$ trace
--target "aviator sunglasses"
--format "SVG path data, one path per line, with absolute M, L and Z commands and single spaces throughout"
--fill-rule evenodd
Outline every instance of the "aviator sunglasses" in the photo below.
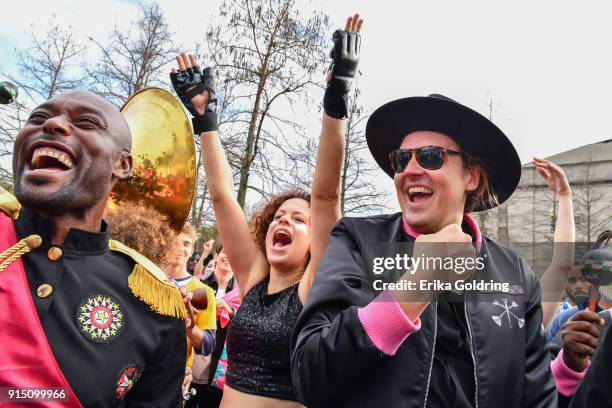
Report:
M 426 146 L 414 149 L 398 149 L 391 152 L 389 158 L 391 166 L 395 173 L 402 173 L 406 168 L 413 154 L 415 155 L 417 161 L 422 168 L 429 170 L 436 170 L 441 168 L 444 163 L 445 155 L 456 155 L 463 156 L 464 153 L 447 149 L 437 146 Z

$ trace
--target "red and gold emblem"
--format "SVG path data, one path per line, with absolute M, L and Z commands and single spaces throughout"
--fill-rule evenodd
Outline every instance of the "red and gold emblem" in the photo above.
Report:
M 133 386 L 140 376 L 141 374 L 137 369 L 135 365 L 129 365 L 123 368 L 119 376 L 116 386 L 115 391 L 117 399 L 120 400 L 124 399 L 126 394 Z
M 76 312 L 76 323 L 81 333 L 89 340 L 98 343 L 109 343 L 117 338 L 123 329 L 125 319 L 124 312 L 118 302 L 112 296 L 101 294 L 94 294 L 85 298 L 79 305 Z

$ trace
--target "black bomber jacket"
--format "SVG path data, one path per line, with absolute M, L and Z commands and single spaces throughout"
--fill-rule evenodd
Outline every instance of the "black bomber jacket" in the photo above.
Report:
M 357 313 L 358 309 L 370 303 L 378 294 L 373 288 L 373 282 L 381 277 L 372 271 L 372 257 L 382 255 L 393 257 L 402 243 L 415 240 L 402 230 L 401 213 L 365 218 L 343 218 L 332 231 L 330 242 L 319 266 L 307 300 L 294 332 L 292 344 L 292 376 L 296 392 L 308 407 L 370 407 L 399 408 L 426 407 L 434 353 L 437 325 L 436 302 L 432 302 L 420 316 L 421 328 L 408 336 L 393 356 L 385 355 L 372 342 L 365 331 Z M 545 347 L 540 300 L 540 290 L 536 275 L 513 250 L 502 246 L 485 237 L 477 255 L 484 258 L 484 268 L 475 272 L 470 279 L 510 283 L 511 291 L 465 291 L 465 311 L 471 343 L 472 358 L 474 365 L 476 407 L 556 407 L 557 395 L 550 369 L 550 359 Z M 404 270 L 395 270 L 388 273 L 387 280 L 395 283 L 403 274 Z M 513 313 L 504 315 L 506 309 Z

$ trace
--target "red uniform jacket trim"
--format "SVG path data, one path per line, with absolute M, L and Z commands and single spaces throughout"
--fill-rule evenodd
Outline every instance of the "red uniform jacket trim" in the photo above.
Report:
M 60 402 L 27 402 L 28 406 L 35 407 L 59 407 L 82 408 L 81 404 L 65 378 L 56 361 L 37 314 L 30 292 L 22 261 L 20 257 L 0 273 L 0 351 L 0 387 L 22 388 L 27 387 L 34 387 L 40 389 L 63 388 L 68 401 Z M 11 218 L 0 212 L 0 253 L 17 243 L 17 235 Z

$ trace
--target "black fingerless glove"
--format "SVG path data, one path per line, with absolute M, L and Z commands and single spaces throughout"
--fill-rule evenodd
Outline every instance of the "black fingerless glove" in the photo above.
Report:
M 357 67 L 360 55 L 361 37 L 359 33 L 340 30 L 336 30 L 333 35 L 334 46 L 331 52 L 330 56 L 332 60 L 330 68 L 331 78 L 327 85 L 324 97 L 323 106 L 325 111 L 329 116 L 340 119 L 348 117 L 348 94 L 357 72 Z
M 216 95 L 215 72 L 212 68 L 205 68 L 203 72 L 198 65 L 178 72 L 170 74 L 171 82 L 177 95 L 187 109 L 193 115 L 192 122 L 194 133 L 198 135 L 203 132 L 218 130 L 216 107 L 217 98 Z M 202 114 L 196 111 L 191 102 L 191 99 L 204 91 L 208 91 L 209 99 L 204 113 Z

